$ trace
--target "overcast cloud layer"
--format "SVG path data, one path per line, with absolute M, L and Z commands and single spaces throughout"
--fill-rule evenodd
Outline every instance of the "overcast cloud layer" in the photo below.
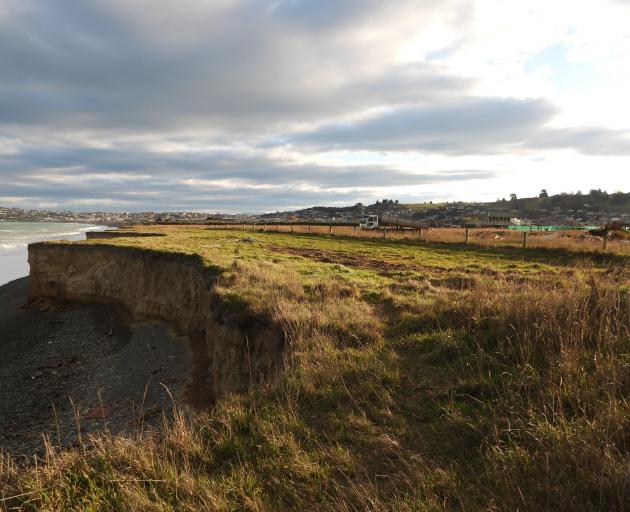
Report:
M 554 3 L 487 0 L 362 0 L 231 0 L 166 2 L 161 0 L 0 0 L 0 199 L 0 205 L 78 209 L 258 211 L 373 200 L 378 197 L 396 197 L 406 201 L 450 199 L 492 199 L 516 192 L 524 196 L 545 187 L 552 192 L 594 188 L 630 189 L 630 112 L 624 95 L 630 86 L 630 72 L 623 65 L 630 56 L 630 10 L 622 1 L 586 0 L 578 6 L 563 0 Z

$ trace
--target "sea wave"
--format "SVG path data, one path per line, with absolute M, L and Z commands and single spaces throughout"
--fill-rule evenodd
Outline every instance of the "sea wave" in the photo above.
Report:
M 17 252 L 24 252 L 29 243 L 63 239 L 69 239 L 74 240 L 83 239 L 87 232 L 109 229 L 105 226 L 83 226 L 79 227 L 75 225 L 64 228 L 57 225 L 58 229 L 54 229 L 50 231 L 35 229 L 0 230 L 0 254 L 5 254 Z M 45 225 L 40 227 L 49 227 Z
M 96 231 L 108 229 L 108 227 L 106 226 L 92 226 L 88 227 L 82 228 L 80 230 L 81 232 Z
M 7 256 L 25 253 L 27 248 L 28 244 L 27 242 L 17 242 L 11 241 L 13 242 L 0 242 L 0 256 Z
M 27 246 L 27 243 L 17 242 L 11 242 L 7 243 L 0 243 L 0 249 L 10 250 L 15 249 L 19 247 L 22 247 Z
M 77 231 L 68 231 L 60 232 L 46 233 L 42 235 L 44 236 L 39 238 L 49 239 L 52 239 L 60 237 L 71 236 L 75 236 L 79 235 L 83 233 L 83 232 L 79 230 Z
M 86 232 L 111 229 L 105 226 L 80 224 L 58 223 L 3 223 L 0 231 L 0 286 L 14 279 L 28 275 L 28 244 L 40 241 L 47 241 L 63 239 L 74 240 L 80 240 L 86 238 Z

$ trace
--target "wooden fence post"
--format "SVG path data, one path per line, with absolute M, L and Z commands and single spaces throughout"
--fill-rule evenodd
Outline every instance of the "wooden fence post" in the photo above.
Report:
M 333 227 L 331 224 L 329 227 L 329 235 L 332 236 L 333 234 Z
M 606 251 L 607 249 L 607 242 L 608 236 L 607 232 L 604 232 L 603 237 L 603 243 L 602 248 L 603 246 L 603 251 Z
M 263 231 L 266 231 L 266 224 L 261 225 L 263 226 Z
M 356 226 L 353 226 L 353 237 L 356 237 L 356 233 L 357 229 Z
M 312 229 L 312 227 L 309 223 L 308 228 L 308 233 L 311 233 Z
M 291 224 L 290 227 L 290 232 L 293 233 L 293 224 Z
M 467 227 L 465 230 L 465 239 L 464 243 L 467 244 L 468 244 L 469 240 L 469 230 Z
M 527 248 L 528 236 L 528 232 L 526 231 L 523 232 L 522 248 L 525 249 Z
M 279 231 L 279 224 L 276 224 L 276 231 Z
M 422 228 L 418 228 L 418 240 L 420 240 L 422 236 Z
M 387 236 L 387 228 L 383 228 L 383 238 L 386 238 Z

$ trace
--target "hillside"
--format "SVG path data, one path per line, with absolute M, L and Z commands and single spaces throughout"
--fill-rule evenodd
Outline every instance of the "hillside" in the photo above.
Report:
M 504 199 L 486 203 L 414 204 L 406 205 L 419 216 L 425 215 L 430 216 L 438 212 L 460 214 L 460 217 L 473 216 L 483 211 L 504 212 L 513 216 L 534 221 L 541 224 L 574 224 L 603 225 L 618 218 L 630 222 L 630 193 L 617 192 L 612 194 L 593 189 L 589 194 L 561 194 L 543 197 L 521 198 L 514 196 L 508 200 Z
M 314 207 L 292 212 L 278 212 L 261 217 L 283 220 L 292 219 L 298 220 L 354 222 L 364 214 L 390 214 L 408 217 L 426 222 L 431 225 L 440 226 L 474 224 L 476 219 L 490 211 L 503 213 L 507 216 L 516 217 L 538 224 L 555 225 L 584 225 L 597 226 L 604 225 L 615 219 L 620 219 L 626 223 L 630 223 L 630 193 L 617 192 L 611 194 L 594 189 L 588 194 L 561 194 L 545 197 L 504 199 L 493 202 L 464 202 L 403 204 L 391 199 L 385 199 L 370 205 L 357 204 L 353 206 L 343 207 Z
M 0 474 L 0 504 L 20 510 L 563 510 L 627 510 L 630 505 L 630 455 L 626 446 L 630 431 L 630 384 L 627 378 L 627 356 L 630 334 L 629 259 L 623 256 L 584 254 L 558 250 L 527 250 L 298 234 L 183 227 L 144 226 L 134 231 L 160 236 L 127 236 L 69 244 L 41 244 L 35 262 L 40 295 L 89 293 L 93 300 L 124 292 L 124 300 L 136 305 L 134 286 L 147 286 L 155 295 L 137 295 L 142 306 L 184 329 L 209 306 L 224 327 L 241 328 L 247 342 L 231 344 L 230 358 L 242 366 L 239 383 L 249 383 L 246 392 L 220 394 L 214 407 L 198 415 L 180 414 L 160 431 L 149 431 L 126 438 L 103 435 L 84 440 L 76 449 L 62 453 L 51 448 L 46 464 L 19 468 L 4 458 Z M 265 380 L 257 378 L 261 338 L 253 337 L 261 326 L 284 339 L 278 371 Z M 208 349 L 225 339 L 226 330 L 209 324 Z M 89 284 L 115 275 L 123 279 L 116 285 Z M 173 288 L 159 292 L 160 279 Z M 92 266 L 90 255 L 109 272 Z M 172 270 L 161 272 L 162 261 Z M 166 301 L 181 297 L 179 305 Z

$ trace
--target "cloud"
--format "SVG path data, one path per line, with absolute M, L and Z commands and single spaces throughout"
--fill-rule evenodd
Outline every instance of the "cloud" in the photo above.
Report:
M 319 150 L 385 150 L 431 152 L 457 155 L 490 154 L 548 149 L 572 149 L 586 154 L 599 155 L 630 155 L 630 138 L 626 132 L 594 128 L 551 129 L 547 125 L 557 113 L 557 109 L 547 101 L 541 99 L 525 100 L 506 98 L 475 98 L 458 103 L 431 107 L 412 107 L 389 110 L 354 122 L 325 124 L 312 131 L 290 136 L 285 141 L 290 144 L 310 146 Z
M 133 149 L 24 148 L 18 153 L 0 157 L 0 177 L 3 181 L 2 196 L 37 197 L 37 201 L 50 201 L 69 206 L 103 205 L 107 207 L 125 205 L 132 209 L 145 209 L 156 203 L 169 205 L 169 209 L 238 209 L 235 205 L 248 205 L 250 210 L 276 209 L 278 204 L 308 206 L 311 199 L 321 203 L 333 197 L 352 197 L 357 194 L 370 197 L 379 189 L 491 179 L 495 173 L 484 170 L 469 170 L 430 172 L 411 172 L 384 165 L 355 165 L 339 167 L 305 163 L 299 164 L 287 159 L 271 158 L 262 153 L 243 154 L 232 149 L 162 153 Z
M 462 102 L 434 107 L 413 107 L 389 110 L 352 123 L 326 124 L 313 131 L 288 138 L 290 143 L 311 145 L 326 149 L 345 149 L 408 150 L 463 154 L 496 152 L 506 145 L 516 145 L 524 143 L 527 137 L 555 115 L 554 107 L 544 100 L 524 100 L 486 98 L 466 100 Z
M 122 131 L 198 129 L 212 123 L 217 131 L 263 132 L 278 123 L 307 122 L 340 116 L 376 106 L 433 101 L 437 98 L 466 91 L 472 83 L 431 64 L 398 67 L 391 57 L 401 34 L 391 30 L 374 31 L 377 17 L 397 18 L 380 2 L 256 2 L 252 1 L 188 2 L 183 6 L 165 2 L 128 1 L 97 4 L 67 0 L 60 5 L 29 0 L 9 0 L 12 17 L 0 33 L 0 62 L 11 71 L 0 79 L 0 116 L 5 124 L 61 123 L 65 129 L 118 129 Z M 404 13 L 417 2 L 396 1 Z M 382 56 L 374 52 L 375 44 L 381 45 Z M 412 11 L 431 12 L 425 6 Z M 383 58 L 382 62 L 371 62 L 371 58 Z M 362 33 L 368 25 L 371 33 Z
M 110 0 L 106 2 L 19 0 L 0 1 L 0 195 L 33 204 L 54 204 L 85 209 L 89 205 L 128 209 L 195 208 L 259 210 L 356 200 L 395 194 L 421 194 L 421 190 L 464 190 L 475 183 L 487 193 L 529 170 L 518 157 L 560 149 L 587 155 L 628 155 L 628 137 L 622 126 L 607 127 L 594 112 L 588 123 L 560 124 L 567 115 L 548 94 L 544 77 L 527 75 L 526 62 L 553 43 L 572 50 L 597 47 L 584 53 L 597 56 L 604 47 L 626 48 L 620 22 L 605 41 L 621 41 L 614 45 L 602 44 L 599 30 L 589 30 L 590 14 L 602 12 L 607 21 L 622 18 L 592 0 L 572 9 L 569 0 L 552 9 L 542 0 L 516 8 L 498 0 L 318 0 L 215 0 L 207 3 L 196 0 Z M 563 10 L 578 29 L 569 35 Z M 622 112 L 622 104 L 614 94 L 608 102 Z

